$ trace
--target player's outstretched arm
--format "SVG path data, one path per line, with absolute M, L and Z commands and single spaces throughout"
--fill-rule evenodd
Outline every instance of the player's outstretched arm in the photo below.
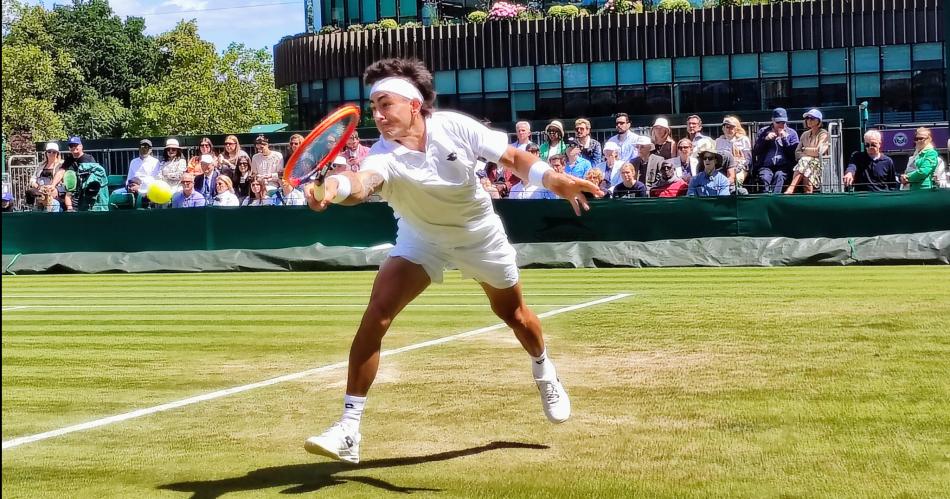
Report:
M 544 187 L 560 197 L 571 203 L 576 215 L 580 216 L 582 209 L 586 211 L 590 209 L 584 192 L 589 193 L 599 198 L 604 196 L 604 192 L 596 185 L 586 180 L 562 173 L 557 172 L 551 169 L 544 174 L 542 181 Z M 531 154 L 509 146 L 499 162 L 506 167 L 512 168 L 520 179 L 530 179 L 530 173 L 532 166 L 541 160 Z
M 383 176 L 372 170 L 357 172 L 345 172 L 327 177 L 322 185 L 317 185 L 313 183 L 308 184 L 304 190 L 308 205 L 312 209 L 316 211 L 323 211 L 331 204 L 338 204 L 350 206 L 362 203 L 382 188 L 384 181 Z M 349 187 L 341 189 L 341 181 L 336 176 L 344 176 L 349 182 Z M 347 194 L 341 199 L 334 199 L 343 194 Z

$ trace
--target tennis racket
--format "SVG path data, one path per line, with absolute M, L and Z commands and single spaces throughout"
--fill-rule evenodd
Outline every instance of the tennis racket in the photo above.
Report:
M 283 178 L 295 187 L 312 181 L 321 186 L 325 177 L 332 168 L 333 161 L 345 146 L 347 140 L 354 131 L 360 119 L 360 111 L 358 106 L 351 104 L 346 104 L 333 112 L 317 125 L 304 139 L 301 144 L 287 161 L 283 174 Z

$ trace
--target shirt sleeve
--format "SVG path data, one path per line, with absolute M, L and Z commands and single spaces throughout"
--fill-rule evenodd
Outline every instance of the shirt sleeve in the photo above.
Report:
M 471 117 L 458 113 L 447 113 L 443 118 L 456 136 L 466 140 L 477 155 L 491 162 L 497 163 L 507 150 L 509 146 L 507 133 L 489 128 Z

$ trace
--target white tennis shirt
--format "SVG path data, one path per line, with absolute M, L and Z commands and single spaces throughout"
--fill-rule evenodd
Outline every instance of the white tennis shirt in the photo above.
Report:
M 424 240 L 445 248 L 458 248 L 477 244 L 496 231 L 504 231 L 500 218 L 494 213 L 490 195 L 483 190 L 475 173 L 477 157 L 497 163 L 508 147 L 507 134 L 492 130 L 470 117 L 459 113 L 442 111 L 433 113 L 426 121 L 425 152 L 413 151 L 396 142 L 381 138 L 371 149 L 361 166 L 361 171 L 371 170 L 380 174 L 385 181 L 380 194 L 394 210 L 400 231 L 406 227 Z

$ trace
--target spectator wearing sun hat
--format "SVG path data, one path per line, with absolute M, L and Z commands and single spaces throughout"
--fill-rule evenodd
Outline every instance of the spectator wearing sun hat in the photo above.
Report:
M 152 142 L 148 139 L 141 139 L 139 145 L 139 156 L 132 160 L 129 165 L 129 171 L 127 177 L 127 181 L 135 176 L 142 180 L 143 189 L 147 191 L 148 186 L 153 182 L 158 179 L 160 170 L 160 164 L 158 159 L 152 155 Z
M 606 180 L 611 186 L 615 185 L 621 181 L 620 168 L 624 162 L 619 158 L 621 147 L 615 142 L 606 142 L 603 147 L 604 160 L 595 166 L 603 171 Z
M 799 137 L 795 130 L 786 126 L 788 119 L 787 111 L 783 108 L 774 108 L 772 115 L 772 125 L 761 128 L 758 132 L 753 148 L 753 156 L 760 184 L 764 192 L 776 194 L 783 193 L 786 180 L 790 174 L 791 170 L 795 163 L 795 152 L 799 143 Z
M 660 168 L 664 159 L 658 155 L 653 153 L 655 146 L 650 137 L 644 136 L 638 136 L 635 142 L 637 152 L 637 156 L 630 162 L 639 173 L 639 180 L 645 184 L 648 188 L 653 186 L 659 180 Z
M 566 154 L 565 132 L 563 125 L 559 120 L 552 120 L 545 129 L 546 135 L 546 140 L 540 146 L 541 160 L 547 160 L 552 156 L 559 154 Z
M 181 189 L 180 183 L 181 177 L 187 170 L 187 162 L 184 157 L 178 140 L 174 138 L 166 138 L 164 149 L 162 154 L 163 158 L 160 164 L 158 178 L 168 183 L 174 192 Z
M 655 121 L 651 129 L 651 138 L 655 148 L 653 153 L 665 159 L 669 159 L 673 157 L 675 153 L 675 142 L 672 135 L 668 120 L 662 117 L 658 117 Z
M 800 141 L 795 151 L 796 162 L 791 180 L 785 194 L 793 194 L 798 184 L 802 181 L 805 193 L 811 193 L 816 189 L 821 189 L 822 158 L 828 155 L 830 147 L 830 134 L 821 127 L 823 118 L 821 111 L 817 109 L 811 109 L 803 115 L 805 122 L 806 129 L 800 137 Z

